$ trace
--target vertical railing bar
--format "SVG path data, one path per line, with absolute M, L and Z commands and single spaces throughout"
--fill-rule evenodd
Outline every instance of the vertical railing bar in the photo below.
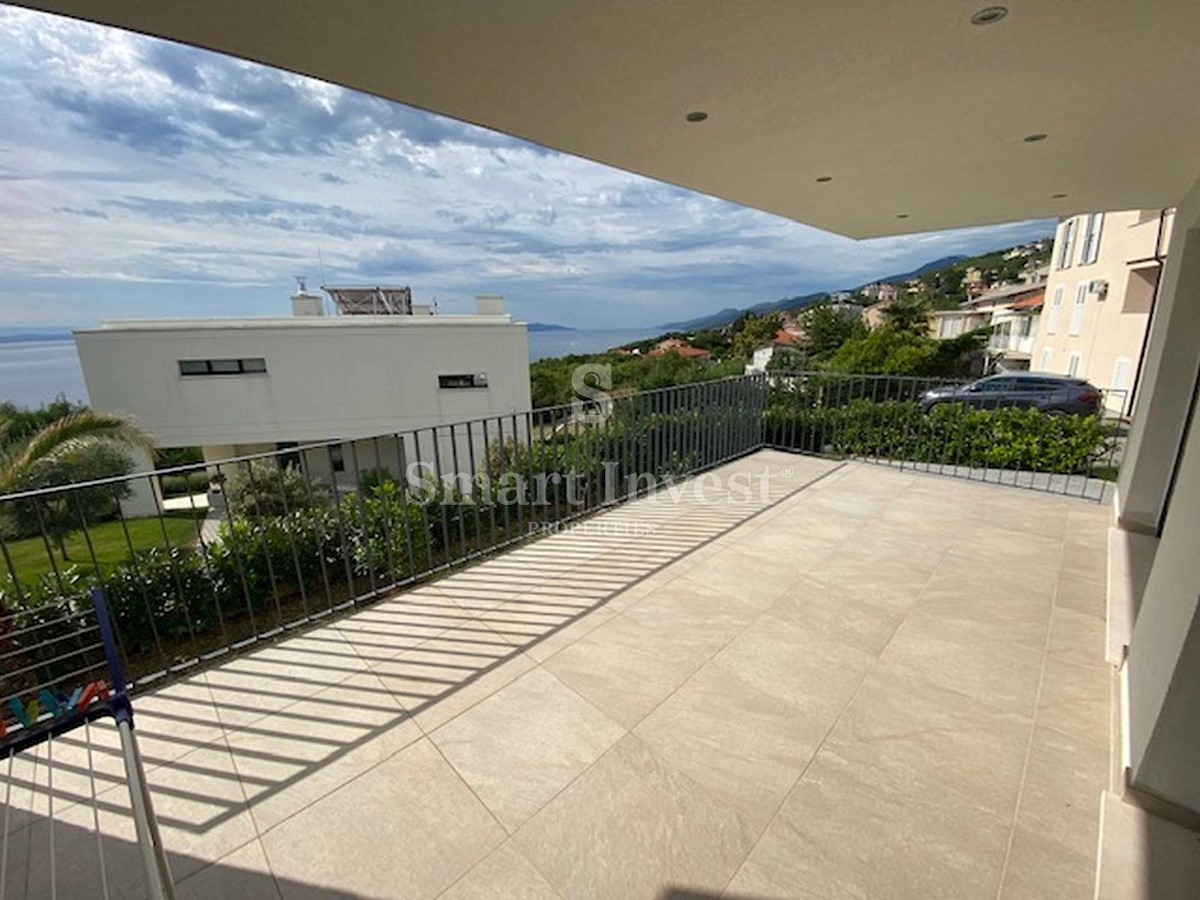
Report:
M 437 432 L 438 426 L 434 426 L 430 428 L 432 440 L 433 457 L 437 490 L 437 501 L 440 508 L 442 527 L 442 564 L 447 567 L 453 564 L 453 557 L 450 544 L 448 514 L 446 499 L 446 486 L 441 461 L 440 437 Z
M 313 478 L 308 462 L 308 453 L 311 451 L 303 450 L 298 452 L 301 473 L 304 480 L 306 493 L 310 509 L 320 511 L 320 518 L 316 521 L 316 525 L 319 529 L 318 538 L 318 564 L 325 593 L 327 610 L 331 610 L 334 605 L 333 587 L 329 575 L 326 557 L 328 538 L 329 510 L 318 506 Z
M 266 565 L 271 590 L 271 594 L 275 604 L 277 616 L 276 626 L 281 629 L 284 625 L 282 607 L 272 556 L 266 535 L 264 524 L 266 520 L 262 513 L 259 501 L 259 490 L 253 474 L 253 466 L 251 461 L 245 463 L 247 477 L 251 490 L 252 503 L 255 515 L 252 526 L 258 537 Z M 275 464 L 283 468 L 283 461 L 275 456 Z M 283 474 L 281 470 L 281 483 Z
M 351 458 L 354 469 L 353 477 L 355 486 L 354 494 L 346 496 L 357 509 L 361 536 L 360 545 L 364 547 L 365 557 L 363 561 L 371 598 L 377 598 L 381 592 L 377 582 L 374 562 L 370 548 L 371 531 L 366 512 L 366 504 L 361 485 L 361 472 L 358 461 L 357 443 L 354 439 L 345 442 L 350 446 Z M 331 480 L 336 483 L 338 474 L 333 470 L 331 461 Z M 356 592 L 355 601 L 359 600 Z M 332 444 L 328 446 L 332 449 Z

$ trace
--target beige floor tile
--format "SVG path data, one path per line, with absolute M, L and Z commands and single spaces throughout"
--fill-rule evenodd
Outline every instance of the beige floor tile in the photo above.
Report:
M 960 799 L 935 782 L 910 773 L 896 774 L 850 762 L 822 749 L 729 886 L 729 895 L 774 898 L 813 895 L 831 900 L 954 898 L 958 900 L 995 900 L 1009 831 L 1008 825 Z
M 989 812 L 1001 820 L 1011 819 L 1016 809 L 1032 724 L 1031 720 L 927 681 L 900 667 L 882 664 L 873 669 L 828 736 L 825 746 L 844 760 L 868 768 L 881 769 L 901 779 L 905 772 L 934 781 L 966 802 Z
M 271 898 L 282 900 L 260 842 L 256 839 L 176 885 L 177 900 L 209 900 L 216 897 L 222 900 L 267 900 Z M 336 893 L 328 900 L 336 900 Z
M 1102 619 L 1106 616 L 1107 593 L 1106 582 L 1103 578 L 1092 578 L 1065 576 L 1057 580 L 1056 606 Z
M 1095 881 L 1095 857 L 1084 856 L 1046 839 L 1043 835 L 1019 827 L 1015 830 L 998 900 L 1093 900 Z
M 610 621 L 618 612 L 606 605 L 591 609 L 580 617 L 563 625 L 547 631 L 540 638 L 524 644 L 525 653 L 538 662 L 543 662 L 603 624 Z
M 906 615 L 908 606 L 916 602 L 917 591 L 913 591 L 908 602 L 901 602 L 899 592 L 894 592 L 889 596 L 878 590 L 862 589 L 852 584 L 834 585 L 797 576 L 788 591 L 770 610 L 774 616 L 814 633 L 874 655 L 880 654 Z
M 204 673 L 220 722 L 225 725 L 247 724 L 350 677 L 367 668 L 367 664 L 336 628 L 318 627 L 311 632 L 293 637 L 222 664 Z
M 371 670 L 407 711 L 416 716 L 519 655 L 520 651 L 483 624 L 474 620 L 414 647 L 403 650 L 391 659 L 375 663 Z
M 686 580 L 751 604 L 760 609 L 767 608 L 786 592 L 790 584 L 789 574 L 792 570 L 790 553 L 782 551 L 769 554 L 752 546 L 739 543 L 725 549 L 694 566 L 689 566 L 683 574 Z
M 916 608 L 922 615 L 935 618 L 949 625 L 957 624 L 973 634 L 994 639 L 998 643 L 1014 643 L 1041 652 L 1045 650 L 1053 606 L 1052 591 L 1035 592 L 1007 587 L 1000 579 L 980 585 L 978 575 L 968 579 L 947 576 L 939 572 L 922 593 Z M 1051 576 L 1046 574 L 1047 584 L 1052 584 Z
M 502 845 L 440 896 L 439 900 L 563 900 L 562 896 L 556 891 L 524 856 L 511 840 Z
M 587 772 L 519 830 L 514 840 L 527 857 L 563 896 L 578 900 L 654 897 L 667 885 L 684 885 L 720 893 L 751 845 L 738 815 L 659 758 L 633 736 L 624 738 Z
M 330 688 L 246 727 L 229 726 L 227 740 L 252 814 L 260 832 L 267 830 L 418 739 L 421 732 L 375 675 L 360 672 L 338 686 Z
M 741 816 L 751 836 L 760 834 L 823 737 L 827 724 L 802 712 L 797 706 L 765 692 L 715 662 L 710 662 L 637 726 L 634 733 L 660 757 L 694 780 Z
M 1038 686 L 1042 651 L 1009 642 L 994 628 L 946 618 L 917 609 L 899 628 L 879 658 L 886 662 L 896 664 L 934 683 L 966 694 L 1019 715 L 1028 716 L 1033 712 Z
M 377 661 L 389 659 L 400 651 L 437 636 L 461 624 L 469 614 L 456 602 L 434 585 L 413 589 L 368 607 L 336 623 L 338 634 L 369 665 Z
M 1094 863 L 1096 853 L 1101 794 L 1106 784 L 1109 764 L 1107 749 L 1074 739 L 1051 728 L 1039 726 L 1034 731 L 1027 771 L 1017 815 L 1018 824 L 1044 841 L 1055 843 Z
M 716 665 L 736 674 L 748 684 L 801 710 L 814 730 L 827 729 L 861 682 L 874 660 L 872 655 L 798 626 L 772 613 L 767 613 L 720 652 L 713 661 Z
M 532 670 L 432 733 L 430 737 L 453 767 L 502 823 L 512 832 L 580 774 L 625 734 L 625 730 L 541 668 Z
M 566 684 L 621 725 L 629 729 L 650 712 L 742 629 L 754 614 L 744 603 L 681 580 L 639 600 L 629 609 L 544 662 L 544 666 Z
M 1049 655 L 1056 659 L 1082 666 L 1109 668 L 1105 655 L 1106 630 L 1104 619 L 1056 606 L 1052 615 L 1048 649 Z
M 356 896 L 399 898 L 431 898 L 445 890 L 504 840 L 504 831 L 427 740 L 421 740 L 263 835 L 262 842 L 285 899 L 318 897 L 328 888 Z
M 423 703 L 411 716 L 426 735 L 493 694 L 533 668 L 536 663 L 525 654 L 521 653 L 506 659 L 499 664 L 467 679 L 430 702 Z
M 1075 738 L 1099 747 L 1110 747 L 1112 672 L 1104 667 L 1078 666 L 1054 657 L 1047 657 L 1037 707 L 1036 719 L 1039 724 L 1047 725 Z

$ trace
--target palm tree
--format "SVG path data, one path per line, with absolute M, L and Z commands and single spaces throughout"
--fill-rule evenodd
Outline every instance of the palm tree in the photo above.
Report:
M 8 422 L 0 418 L 0 476 L 0 496 L 21 490 L 52 466 L 72 458 L 78 458 L 99 445 L 143 450 L 152 454 L 155 448 L 152 439 L 132 418 L 121 414 L 85 410 L 69 414 L 49 424 L 36 433 L 10 447 L 5 447 Z

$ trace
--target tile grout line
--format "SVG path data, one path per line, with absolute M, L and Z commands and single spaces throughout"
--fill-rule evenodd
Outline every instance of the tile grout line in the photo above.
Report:
M 554 802 L 559 797 L 588 774 L 610 753 L 614 747 L 626 738 L 631 737 L 636 740 L 658 761 L 681 777 L 685 778 L 709 799 L 732 812 L 743 826 L 745 824 L 740 815 L 723 801 L 711 793 L 708 789 L 666 760 L 649 745 L 634 734 L 634 730 L 660 707 L 667 702 L 694 677 L 697 672 L 710 662 L 734 641 L 770 612 L 769 608 L 757 613 L 750 621 L 705 659 L 696 665 L 674 689 L 648 712 L 630 727 L 614 720 L 567 684 L 558 679 L 551 670 L 544 668 L 542 663 L 535 661 L 534 669 L 541 669 L 574 695 L 581 701 L 624 730 L 624 734 L 587 766 L 565 784 L 542 804 L 535 812 L 531 814 L 511 833 L 501 824 L 510 841 L 529 822 Z M 735 529 L 765 511 L 774 507 L 809 487 L 824 476 L 840 470 L 840 465 L 812 481 L 807 482 L 778 500 L 772 502 L 722 533 L 726 533 Z M 533 860 L 528 861 L 557 892 L 559 888 L 537 866 Z M 641 602 L 646 598 L 639 598 L 629 609 Z M 678 559 L 663 568 L 668 568 L 678 563 Z M 627 610 L 620 610 L 614 618 L 624 614 Z M 522 857 L 528 858 L 523 852 Z M 453 767 L 447 759 L 447 764 Z
M 733 873 L 722 888 L 722 897 L 726 894 L 733 883 L 778 818 L 788 799 L 805 776 L 820 753 L 828 739 L 860 692 L 867 679 L 879 663 L 883 650 L 875 656 L 875 661 L 865 670 L 861 679 L 825 732 L 787 791 L 783 795 L 766 824 Z M 893 636 L 903 622 L 903 618 L 893 631 Z M 927 580 L 932 579 L 932 571 Z
M 995 895 L 998 900 L 1002 897 L 1010 863 L 1022 801 L 1024 797 L 1034 741 L 1038 723 L 1038 710 L 1045 679 L 1046 668 L 1054 622 L 1053 613 L 1056 607 L 1058 590 L 1061 579 L 1061 566 L 1066 553 L 1065 526 L 1064 533 L 1059 541 L 1059 564 L 1056 570 L 1054 599 L 1051 604 L 1051 613 L 1047 623 L 1045 636 L 1026 749 L 1021 771 L 1020 784 L 1013 810 L 1009 833 Z

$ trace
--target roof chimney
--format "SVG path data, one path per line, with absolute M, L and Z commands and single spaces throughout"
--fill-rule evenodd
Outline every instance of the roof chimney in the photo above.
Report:
M 504 314 L 504 309 L 503 296 L 496 294 L 476 295 L 476 314 L 484 316 L 498 316 Z
M 292 313 L 294 317 L 308 317 L 321 316 L 325 315 L 324 299 L 321 295 L 313 293 L 307 291 L 305 278 L 297 276 L 298 288 L 296 292 L 291 295 Z

